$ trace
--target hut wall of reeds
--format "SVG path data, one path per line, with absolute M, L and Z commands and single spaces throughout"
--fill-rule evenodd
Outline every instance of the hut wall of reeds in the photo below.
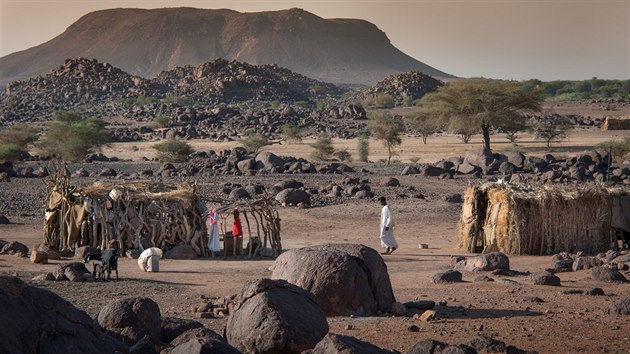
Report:
M 65 165 L 58 162 L 49 168 L 52 172 L 46 185 L 44 231 L 44 243 L 55 250 L 72 249 L 83 246 L 92 246 L 103 250 L 113 246 L 122 251 L 130 249 L 146 249 L 155 246 L 165 251 L 179 245 L 190 245 L 198 256 L 216 255 L 208 249 L 208 209 L 206 203 L 216 205 L 220 215 L 220 235 L 223 242 L 223 255 L 243 255 L 243 236 L 248 235 L 247 251 L 250 257 L 262 254 L 269 244 L 274 258 L 282 253 L 279 214 L 275 208 L 276 202 L 270 195 L 253 201 L 227 202 L 219 200 L 205 201 L 197 196 L 193 185 L 185 184 L 177 185 L 147 181 L 141 182 L 99 182 L 83 187 L 77 187 L 70 184 L 70 175 Z M 233 222 L 232 211 L 235 207 L 241 210 L 245 226 L 241 237 L 233 237 L 228 225 Z
M 630 117 L 626 116 L 617 117 L 607 116 L 602 126 L 601 130 L 630 130 Z
M 523 254 L 534 255 L 553 254 L 563 251 L 573 252 L 580 251 L 592 254 L 605 251 L 611 248 L 614 228 L 623 228 L 630 231 L 630 189 L 597 187 L 576 187 L 544 186 L 534 189 L 525 189 L 510 185 L 495 183 L 488 183 L 477 186 L 470 186 L 466 191 L 459 224 L 459 248 L 474 253 L 481 252 L 485 253 L 499 251 L 509 254 Z

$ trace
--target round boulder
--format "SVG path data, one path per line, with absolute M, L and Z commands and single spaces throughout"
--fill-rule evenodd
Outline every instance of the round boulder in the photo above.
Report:
M 531 275 L 532 282 L 536 285 L 561 286 L 561 282 L 559 277 L 558 277 L 552 273 L 547 271 Z
M 114 300 L 101 309 L 98 315 L 98 322 L 100 326 L 108 331 L 127 345 L 131 346 L 140 340 L 147 334 L 154 343 L 159 343 L 161 338 L 161 316 L 158 304 L 148 298 L 143 298 L 137 297 L 118 300 Z
M 296 205 L 300 203 L 311 205 L 311 195 L 304 190 L 291 188 L 288 188 L 283 190 L 276 195 L 275 199 L 283 205 Z
M 327 315 L 373 315 L 390 312 L 391 307 L 395 300 L 386 265 L 377 251 L 364 245 L 352 244 L 327 244 L 290 250 L 280 255 L 271 267 L 273 279 L 282 279 L 301 287 L 312 293 L 319 304 Z
M 240 352 L 232 346 L 221 336 L 210 329 L 201 327 L 185 331 L 171 342 L 169 347 L 162 351 L 161 353 L 170 354 L 203 354 L 210 353 L 233 354 L 239 354 Z
M 396 353 L 398 352 L 382 349 L 370 343 L 362 341 L 353 337 L 329 333 L 318 343 L 316 347 L 303 353 L 304 354 L 381 354 Z
M 591 275 L 593 279 L 606 282 L 625 282 L 628 280 L 615 268 L 601 267 L 597 267 L 591 268 Z
M 198 258 L 197 254 L 194 250 L 192 246 L 188 245 L 178 245 L 169 250 L 165 254 L 165 258 L 171 259 L 184 260 L 189 260 Z
M 324 313 L 310 293 L 294 285 L 282 280 L 260 279 L 245 283 L 238 297 L 239 303 L 231 313 L 226 326 L 225 335 L 230 344 L 245 353 L 299 353 L 315 347 L 320 340 L 326 335 L 329 329 Z

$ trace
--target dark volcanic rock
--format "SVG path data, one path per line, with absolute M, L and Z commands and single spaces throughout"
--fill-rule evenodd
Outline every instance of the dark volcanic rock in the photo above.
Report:
M 619 272 L 616 268 L 602 267 L 597 267 L 591 268 L 591 277 L 596 280 L 607 282 L 626 282 L 627 280 L 624 275 Z
M 300 353 L 305 350 L 314 348 L 321 339 L 325 336 L 329 329 L 324 313 L 311 294 L 304 290 L 283 280 L 261 279 L 245 283 L 238 297 L 240 303 L 231 313 L 226 326 L 225 333 L 228 342 L 239 350 L 250 353 Z
M 435 274 L 432 278 L 433 283 L 450 283 L 461 282 L 462 280 L 462 274 L 458 271 L 452 270 L 448 270 L 448 271 L 440 273 Z
M 304 352 L 301 354 L 392 354 L 398 352 L 382 349 L 367 342 L 362 341 L 350 336 L 329 333 L 319 342 L 315 348 Z
M 114 300 L 101 309 L 98 315 L 98 322 L 100 326 L 108 331 L 127 345 L 132 345 L 139 341 L 147 334 L 154 343 L 160 343 L 161 337 L 161 319 L 159 305 L 150 299 L 137 297 L 118 300 Z
M 303 190 L 291 188 L 287 188 L 278 193 L 275 198 L 280 204 L 288 206 L 289 205 L 296 205 L 302 203 L 309 205 L 311 204 L 311 195 L 307 192 Z
M 483 271 L 493 271 L 498 269 L 508 271 L 510 270 L 510 265 L 508 256 L 500 252 L 491 252 L 493 253 L 483 254 L 471 257 L 462 257 L 464 256 L 453 257 L 451 261 L 452 265 L 455 270 L 465 270 L 470 272 Z
M 121 344 L 101 330 L 88 315 L 57 295 L 47 290 L 29 286 L 16 277 L 0 276 L 0 331 L 2 339 L 0 343 L 0 353 L 112 353 L 116 351 L 125 352 L 126 350 Z
M 386 265 L 378 252 L 366 246 L 353 244 L 327 244 L 325 245 L 308 247 L 291 250 L 284 253 L 278 257 L 272 266 L 272 278 L 283 279 L 304 288 L 312 293 L 327 315 L 372 315 L 389 312 L 392 304 L 395 300 Z
M 232 346 L 221 336 L 210 329 L 202 327 L 187 330 L 180 335 L 171 342 L 169 347 L 165 349 L 162 353 L 169 354 L 206 354 L 210 353 L 223 354 L 237 354 L 242 353 Z
M 545 271 L 540 273 L 530 275 L 532 280 L 535 285 L 542 285 L 561 286 L 560 278 L 550 272 Z
M 191 329 L 200 328 L 204 325 L 197 321 L 187 319 L 183 319 L 172 317 L 163 317 L 161 320 L 161 338 L 162 342 L 169 343 L 179 336 L 183 333 Z

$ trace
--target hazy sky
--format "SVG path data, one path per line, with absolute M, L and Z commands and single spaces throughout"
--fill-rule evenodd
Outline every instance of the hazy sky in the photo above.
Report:
M 229 1 L 173 1 L 134 0 L 120 1 L 98 0 L 0 0 L 0 57 L 40 44 L 60 34 L 82 15 L 95 10 L 120 7 L 152 8 L 185 6 L 203 8 L 228 8 L 243 12 L 274 10 L 299 7 L 325 18 L 361 18 L 373 23 L 386 33 L 394 45 L 407 54 L 440 70 L 462 77 L 480 76 L 509 79 L 588 79 L 594 76 L 612 79 L 630 79 L 630 0 L 469 0 L 425 1 L 421 0 L 389 1 L 342 0 L 284 1 L 243 0 Z

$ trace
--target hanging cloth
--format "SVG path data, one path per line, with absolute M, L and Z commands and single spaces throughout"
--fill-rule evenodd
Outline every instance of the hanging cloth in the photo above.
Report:
M 208 249 L 212 252 L 220 252 L 220 241 L 219 230 L 218 225 L 219 215 L 216 208 L 213 208 L 209 215 L 208 222 Z
M 238 237 L 243 236 L 243 231 L 238 208 L 234 208 L 234 220 L 232 232 L 233 237 Z

